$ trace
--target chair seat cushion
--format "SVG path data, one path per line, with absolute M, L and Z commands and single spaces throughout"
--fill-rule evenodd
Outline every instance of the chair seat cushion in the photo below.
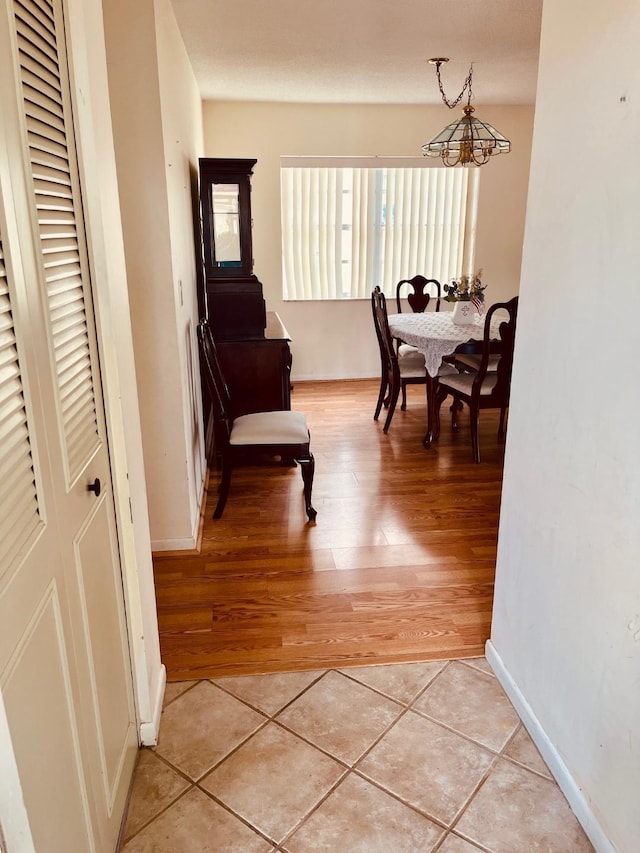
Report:
M 482 356 L 478 354 L 460 354 L 455 356 L 455 361 L 460 364 L 477 371 L 479 368 L 482 358 Z M 489 355 L 488 368 L 488 372 L 496 371 L 500 359 L 500 355 L 495 354 L 493 355 Z
M 421 356 L 418 350 L 415 346 L 404 343 L 401 343 L 398 348 L 398 358 L 402 359 L 410 357 Z M 424 362 L 424 358 L 422 355 L 423 360 Z
M 234 420 L 230 437 L 230 444 L 238 446 L 253 445 L 264 445 L 305 444 L 309 442 L 309 435 L 305 413 L 286 410 L 254 413 L 241 416 Z
M 459 371 L 453 365 L 449 364 L 443 362 L 438 372 L 438 377 L 444 377 L 454 375 L 458 375 Z
M 426 376 L 425 357 L 414 347 L 404 344 L 402 344 L 398 353 L 398 364 L 400 372 L 402 378 L 420 378 Z
M 440 380 L 441 385 L 466 395 L 471 395 L 472 386 L 476 375 L 469 373 L 457 373 L 454 375 L 448 375 Z M 488 373 L 482 383 L 480 391 L 481 396 L 487 396 L 491 394 L 497 382 L 497 373 Z

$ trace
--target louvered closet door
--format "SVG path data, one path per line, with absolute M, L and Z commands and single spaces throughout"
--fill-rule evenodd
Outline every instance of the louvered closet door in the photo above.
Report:
M 0 138 L 0 237 L 3 247 L 0 281 L 0 507 L 0 681 L 36 852 L 114 851 L 136 750 L 136 737 L 128 647 L 92 297 L 91 273 L 82 213 L 82 201 L 65 44 L 64 6 L 45 0 L 0 0 Z

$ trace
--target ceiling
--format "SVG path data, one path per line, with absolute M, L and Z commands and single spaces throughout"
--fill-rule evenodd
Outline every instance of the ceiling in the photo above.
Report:
M 431 56 L 448 56 L 451 60 L 441 71 L 447 96 L 454 99 L 461 89 L 471 61 L 474 65 L 473 92 L 477 104 L 510 104 L 533 103 L 535 96 L 542 0 L 290 0 L 171 0 L 203 99 L 293 102 L 415 104 L 437 103 L 440 99 L 434 68 L 426 62 Z

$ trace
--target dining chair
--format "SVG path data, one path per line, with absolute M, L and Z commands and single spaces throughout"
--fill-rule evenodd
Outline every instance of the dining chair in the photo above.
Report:
M 400 391 L 402 391 L 402 410 L 406 410 L 406 385 L 411 384 L 426 384 L 426 370 L 424 357 L 417 349 L 413 348 L 401 354 L 396 351 L 389 327 L 385 296 L 377 285 L 373 291 L 371 297 L 373 320 L 379 347 L 381 364 L 381 383 L 373 420 L 378 420 L 383 403 L 388 410 L 383 429 L 384 434 L 389 429 Z
M 406 298 L 409 305 L 414 313 L 420 313 L 426 310 L 432 298 L 432 294 L 426 291 L 427 288 L 435 292 L 436 296 L 435 311 L 440 311 L 441 290 L 441 286 L 439 281 L 435 279 L 428 279 L 421 275 L 417 275 L 412 278 L 399 281 L 396 287 L 396 297 L 397 313 L 402 313 L 402 292 L 404 288 L 409 291 Z
M 439 313 L 441 302 L 441 285 L 439 281 L 432 278 L 428 279 L 421 275 L 417 275 L 411 278 L 400 280 L 396 286 L 396 301 L 397 313 L 403 313 L 403 290 L 408 291 L 406 299 L 413 313 L 421 313 L 425 311 L 435 295 L 435 311 Z M 417 351 L 415 347 L 397 338 L 395 340 L 397 352 L 404 356 Z M 453 364 L 453 359 L 448 357 L 444 360 L 448 363 Z
M 315 466 L 314 457 L 310 450 L 310 435 L 304 413 L 289 410 L 252 413 L 233 418 L 230 413 L 232 409 L 230 394 L 220 364 L 214 340 L 207 320 L 203 319 L 198 326 L 198 337 L 201 365 L 212 404 L 214 424 L 214 439 L 216 452 L 221 460 L 221 477 L 218 500 L 213 515 L 214 520 L 222 516 L 230 490 L 232 469 L 237 462 L 250 456 L 278 456 L 282 459 L 290 459 L 299 463 L 301 470 L 306 513 L 310 521 L 315 521 L 317 514 L 311 503 L 311 497 Z
M 513 356 L 518 304 L 518 296 L 505 303 L 496 303 L 488 309 L 485 319 L 481 358 L 477 370 L 444 376 L 440 379 L 436 396 L 434 437 L 438 436 L 440 428 L 440 420 L 439 411 L 442 403 L 448 394 L 467 403 L 469 408 L 473 459 L 475 463 L 480 463 L 479 439 L 478 435 L 479 413 L 481 409 L 497 408 L 501 410 L 498 434 L 500 440 L 504 439 L 506 415 L 509 404 Z M 499 353 L 495 354 L 496 342 L 491 340 L 491 322 L 494 314 L 500 310 L 506 312 L 508 318 L 499 324 Z M 452 428 L 457 429 L 458 406 L 453 405 L 452 410 Z M 491 359 L 497 355 L 498 359 L 495 370 L 490 370 Z

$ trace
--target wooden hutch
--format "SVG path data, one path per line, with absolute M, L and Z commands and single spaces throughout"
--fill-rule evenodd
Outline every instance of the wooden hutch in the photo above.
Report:
M 205 298 L 199 301 L 209 320 L 233 403 L 233 417 L 251 412 L 290 409 L 290 377 L 291 363 L 290 338 L 278 315 L 266 310 L 261 283 L 253 273 L 251 198 L 251 180 L 255 159 L 201 158 L 199 162 L 201 227 L 204 275 L 201 280 Z

